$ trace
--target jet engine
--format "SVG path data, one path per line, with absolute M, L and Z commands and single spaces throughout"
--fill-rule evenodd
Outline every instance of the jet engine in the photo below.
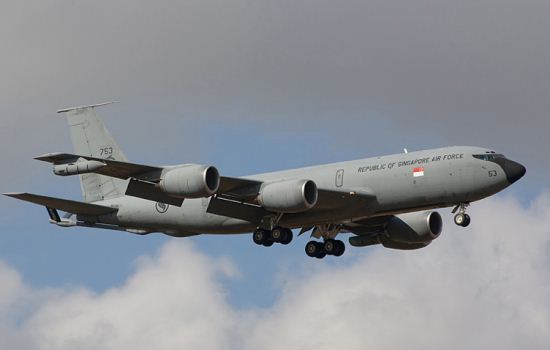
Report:
M 218 171 L 215 167 L 202 165 L 192 164 L 168 170 L 161 178 L 159 184 L 159 188 L 164 192 L 171 196 L 179 198 L 195 198 L 208 197 L 217 192 L 220 184 L 220 176 Z
M 93 172 L 98 170 L 107 165 L 103 162 L 92 160 L 83 160 L 85 161 L 74 162 L 76 163 L 58 164 L 53 166 L 53 170 L 54 174 L 61 176 L 66 176 L 84 174 Z
M 310 180 L 290 180 L 266 184 L 261 190 L 258 199 L 259 204 L 267 210 L 282 213 L 295 213 L 305 211 L 313 207 L 317 203 L 318 195 L 317 187 L 314 181 Z
M 409 213 L 393 216 L 389 221 L 386 228 L 387 237 L 391 242 L 409 244 L 426 244 L 426 245 L 439 236 L 442 230 L 442 219 L 439 213 L 434 211 L 426 211 L 422 212 Z M 387 246 L 391 248 L 390 243 L 389 241 Z M 381 243 L 386 246 L 382 240 Z

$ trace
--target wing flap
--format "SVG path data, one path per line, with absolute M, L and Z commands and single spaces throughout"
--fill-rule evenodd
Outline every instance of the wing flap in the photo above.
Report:
M 75 201 L 39 195 L 27 193 L 4 193 L 4 195 L 21 200 L 48 207 L 79 215 L 97 216 L 110 214 L 117 211 L 119 209 L 99 205 Z
M 356 206 L 360 207 L 376 200 L 376 195 L 367 189 L 337 189 L 339 190 L 319 188 L 318 191 L 318 201 L 315 208 L 335 208 L 345 206 Z
M 218 194 L 224 197 L 227 197 L 245 201 L 253 199 L 258 195 L 262 182 L 243 178 L 227 177 L 220 177 L 220 185 L 218 190 Z
M 221 198 L 216 197 L 212 197 L 209 204 L 207 211 L 208 213 L 231 217 L 255 223 L 259 222 L 263 216 L 269 214 L 266 210 L 261 207 L 252 205 Z
M 155 184 L 151 183 L 132 179 L 129 183 L 125 194 L 131 196 L 149 200 L 168 204 L 176 206 L 181 207 L 184 200 L 180 198 L 173 197 L 168 195 L 159 189 Z

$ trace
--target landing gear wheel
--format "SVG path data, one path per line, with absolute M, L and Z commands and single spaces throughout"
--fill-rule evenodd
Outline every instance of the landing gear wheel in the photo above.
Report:
M 455 224 L 459 225 L 457 226 L 467 227 L 470 223 L 471 220 L 469 215 L 464 213 L 459 213 L 455 215 L 454 220 Z
M 268 235 L 268 231 L 262 229 L 258 229 L 254 231 L 253 236 L 253 242 L 259 245 L 263 245 L 263 244 L 265 240 Z
M 253 239 L 254 243 L 268 247 L 272 245 L 273 245 L 274 241 L 271 239 L 271 235 L 269 231 L 262 229 L 258 229 L 254 231 L 253 235 Z
M 463 227 L 467 227 L 470 223 L 471 219 L 469 215 L 468 214 L 464 214 L 465 218 L 465 220 L 462 225 Z
M 455 224 L 459 226 L 462 226 L 464 221 L 465 221 L 465 215 L 461 213 L 459 213 L 455 215 L 454 220 Z
M 336 249 L 333 255 L 338 257 L 342 255 L 345 251 L 345 246 L 344 242 L 340 240 L 336 240 L 335 243 Z
M 326 253 L 323 248 L 323 246 L 321 243 L 314 241 L 310 241 L 306 244 L 305 249 L 306 254 L 310 257 L 312 257 L 323 258 Z
M 284 238 L 279 242 L 284 245 L 290 244 L 289 243 L 292 241 L 293 237 L 293 233 L 291 229 L 286 228 L 284 229 L 285 233 Z
M 318 243 L 321 248 L 317 255 L 315 257 L 319 259 L 320 259 L 324 258 L 327 254 L 327 252 L 322 248 L 322 244 L 320 243 Z
M 338 248 L 337 247 L 336 241 L 333 239 L 327 239 L 324 243 L 323 248 L 327 255 L 335 255 L 335 252 L 336 254 Z
M 285 233 L 284 228 L 279 227 L 275 227 L 271 232 L 271 239 L 275 242 L 281 242 L 285 237 Z
M 271 233 L 267 236 L 270 237 L 271 241 L 285 245 L 289 244 L 292 240 L 293 239 L 293 235 L 292 230 L 282 227 L 276 227 L 270 232 Z

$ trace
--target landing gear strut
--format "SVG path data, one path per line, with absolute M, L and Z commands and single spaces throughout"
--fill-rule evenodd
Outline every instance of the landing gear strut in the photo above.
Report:
M 253 239 L 254 243 L 268 247 L 273 245 L 275 243 L 279 243 L 285 245 L 289 244 L 293 238 L 293 234 L 291 230 L 287 228 L 279 227 L 274 227 L 272 231 L 259 228 L 254 231 L 253 235 Z
M 459 226 L 466 227 L 469 225 L 471 220 L 469 215 L 467 214 L 466 213 L 466 207 L 469 205 L 466 203 L 460 203 L 453 211 L 454 214 L 458 209 L 459 212 L 455 215 L 454 220 L 455 224 Z

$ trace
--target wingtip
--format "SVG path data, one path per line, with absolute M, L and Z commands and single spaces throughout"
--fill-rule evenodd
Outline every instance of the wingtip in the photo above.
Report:
M 38 160 L 44 160 L 54 156 L 57 156 L 63 154 L 62 152 L 52 152 L 54 153 L 49 153 L 43 154 L 39 156 L 34 157 L 33 159 Z
M 5 193 L 1 193 L 5 196 L 12 197 L 12 198 L 16 198 L 20 196 L 26 194 L 23 192 L 7 192 Z

